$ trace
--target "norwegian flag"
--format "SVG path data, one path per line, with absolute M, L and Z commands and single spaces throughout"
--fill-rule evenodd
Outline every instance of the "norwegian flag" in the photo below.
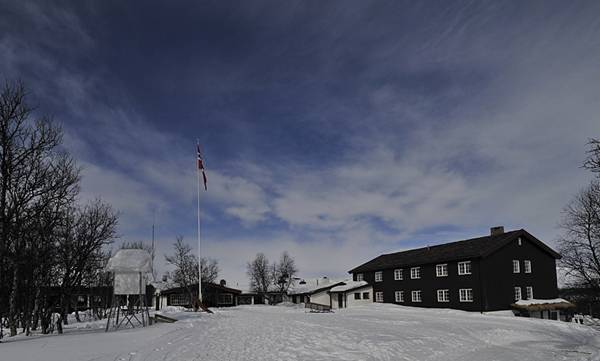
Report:
M 197 162 L 198 170 L 202 172 L 202 175 L 204 184 L 205 192 L 207 189 L 207 178 L 205 172 L 204 163 L 202 157 L 202 155 L 199 144 L 197 144 Z

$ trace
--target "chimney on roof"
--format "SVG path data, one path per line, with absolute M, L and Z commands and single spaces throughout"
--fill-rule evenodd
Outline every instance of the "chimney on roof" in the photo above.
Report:
M 226 281 L 225 279 L 221 279 L 220 282 L 220 286 L 221 286 L 225 287 L 226 285 Z
M 495 227 L 491 227 L 490 230 L 490 235 L 492 236 L 499 235 L 504 233 L 504 226 L 497 226 Z

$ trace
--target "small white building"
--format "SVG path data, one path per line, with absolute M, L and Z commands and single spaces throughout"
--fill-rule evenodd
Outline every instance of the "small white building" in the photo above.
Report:
M 288 293 L 289 297 L 293 303 L 311 303 L 325 306 L 334 309 L 350 307 L 358 305 L 364 305 L 373 302 L 373 289 L 366 281 L 338 280 L 331 280 L 325 277 L 313 280 L 302 280 L 293 284 Z
M 327 291 L 332 288 L 338 285 L 343 284 L 343 280 L 332 280 L 326 277 L 315 279 L 295 279 L 288 290 L 288 298 L 294 303 L 313 303 L 331 307 L 330 301 L 330 297 Z
M 333 309 L 339 308 L 343 308 L 361 305 L 366 305 L 373 302 L 372 298 L 373 294 L 373 288 L 365 281 L 346 281 L 342 284 L 331 288 L 328 292 L 330 299 L 330 304 Z

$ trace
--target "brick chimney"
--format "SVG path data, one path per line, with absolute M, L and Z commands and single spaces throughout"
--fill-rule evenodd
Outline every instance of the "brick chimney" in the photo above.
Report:
M 492 236 L 499 235 L 504 233 L 504 226 L 495 226 L 490 228 L 490 235 Z

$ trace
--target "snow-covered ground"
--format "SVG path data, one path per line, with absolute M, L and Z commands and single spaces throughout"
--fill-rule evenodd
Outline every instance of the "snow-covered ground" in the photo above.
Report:
M 175 324 L 161 324 L 143 329 L 133 329 L 104 333 L 97 324 L 59 336 L 18 337 L 0 344 L 0 360 L 43 360 L 47 361 L 90 360 L 132 361 L 177 360 L 429 360 L 600 360 L 600 333 L 586 326 L 555 321 L 509 317 L 503 314 L 487 315 L 451 310 L 432 310 L 380 304 L 341 310 L 328 314 L 309 313 L 299 307 L 271 306 L 246 306 L 215 310 L 215 315 L 177 312 L 169 314 L 182 319 Z

